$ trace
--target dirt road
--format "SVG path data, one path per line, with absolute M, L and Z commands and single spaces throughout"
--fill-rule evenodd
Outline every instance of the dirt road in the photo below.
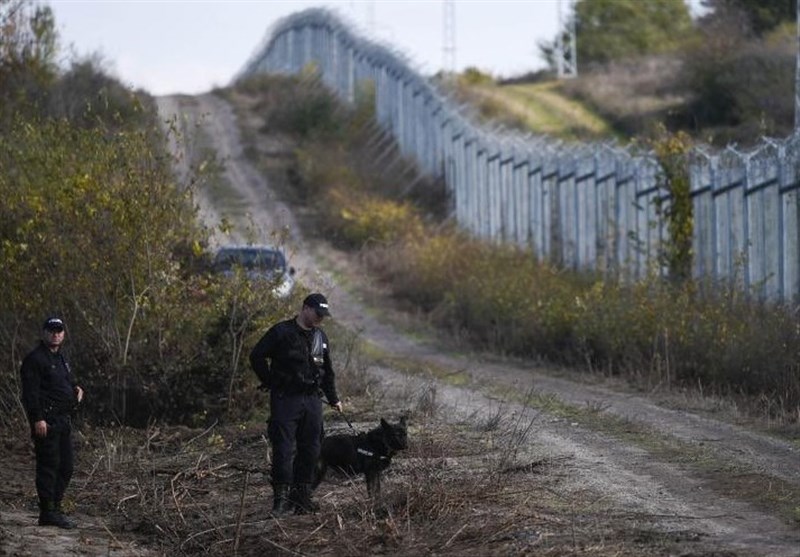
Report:
M 469 379 L 461 387 L 426 375 L 407 376 L 388 368 L 372 369 L 388 385 L 394 385 L 400 391 L 435 387 L 439 403 L 448 408 L 441 416 L 489 415 L 499 410 L 524 413 L 520 392 L 551 401 L 551 409 L 564 405 L 585 410 L 572 417 L 546 409 L 537 411 L 535 432 L 530 441 L 532 451 L 568 462 L 569 490 L 591 489 L 604 495 L 604 504 L 619 511 L 656 520 L 664 532 L 692 532 L 706 540 L 706 545 L 735 555 L 800 556 L 800 530 L 796 524 L 738 497 L 734 475 L 765 482 L 764 489 L 770 489 L 770 477 L 795 487 L 800 485 L 800 449 L 795 445 L 682 409 L 676 411 L 656 404 L 650 399 L 605 385 L 570 379 L 568 374 L 529 363 L 509 362 L 443 350 L 435 341 L 421 341 L 403 333 L 387 310 L 367 303 L 361 293 L 370 288 L 364 277 L 353 276 L 351 266 L 331 254 L 331 250 L 305 242 L 293 221 L 290 210 L 277 201 L 265 180 L 245 161 L 233 110 L 221 99 L 208 95 L 196 97 L 165 97 L 158 99 L 163 118 L 178 114 L 186 129 L 203 135 L 222 158 L 231 195 L 242 198 L 244 210 L 227 210 L 202 191 L 199 200 L 207 219 L 225 218 L 234 226 L 229 238 L 219 237 L 219 242 L 240 241 L 251 234 L 255 223 L 256 240 L 268 242 L 278 230 L 290 230 L 287 244 L 291 260 L 308 286 L 329 292 L 336 318 L 384 352 L 420 367 L 449 370 Z M 650 443 L 632 442 L 624 435 L 595 427 L 593 416 L 649 434 Z M 682 447 L 705 465 L 664 456 L 663 445 Z M 723 490 L 713 484 L 730 471 L 731 481 Z M 332 276 L 347 276 L 350 289 L 333 280 Z

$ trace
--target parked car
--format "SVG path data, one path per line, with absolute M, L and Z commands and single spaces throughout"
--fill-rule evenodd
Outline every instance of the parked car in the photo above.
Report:
M 214 270 L 222 275 L 232 276 L 240 267 L 250 280 L 268 280 L 276 284 L 273 291 L 276 296 L 283 298 L 288 297 L 294 287 L 294 282 L 295 269 L 287 264 L 287 260 L 283 251 L 275 247 L 256 245 L 234 245 L 221 247 L 217 252 L 214 261 Z

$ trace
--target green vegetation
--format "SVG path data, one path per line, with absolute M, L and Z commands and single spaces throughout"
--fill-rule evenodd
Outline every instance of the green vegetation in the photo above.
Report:
M 669 196 L 669 203 L 665 204 L 660 197 L 656 202 L 658 210 L 666 218 L 668 238 L 662 257 L 672 280 L 683 283 L 691 279 L 691 272 L 693 260 L 692 241 L 694 229 L 693 206 L 691 195 L 691 185 L 686 160 L 692 144 L 687 134 L 680 132 L 670 136 L 662 126 L 660 140 L 654 142 L 653 150 L 660 164 L 659 185 Z
M 691 31 L 691 21 L 685 0 L 651 0 L 646 2 L 610 0 L 579 0 L 575 6 L 574 25 L 576 34 L 580 38 L 577 42 L 577 61 L 586 67 L 645 55 L 658 54 L 677 50 Z M 555 41 L 539 44 L 543 55 L 554 66 Z
M 689 280 L 685 268 L 691 256 L 692 215 L 685 202 L 687 185 L 683 155 L 690 144 L 687 136 L 665 134 L 653 145 L 666 164 L 663 184 L 680 202 L 670 209 L 670 243 L 664 255 L 675 281 L 665 281 L 655 275 L 638 284 L 629 285 L 586 274 L 574 274 L 538 261 L 526 250 L 480 242 L 447 225 L 424 203 L 409 205 L 408 198 L 415 199 L 415 187 L 408 187 L 409 198 L 399 195 L 397 185 L 386 181 L 385 167 L 392 159 L 370 164 L 387 145 L 365 141 L 372 128 L 353 125 L 346 108 L 330 108 L 339 119 L 338 134 L 317 134 L 315 141 L 300 141 L 291 174 L 299 191 L 315 193 L 301 199 L 313 222 L 324 222 L 323 236 L 344 249 L 360 249 L 361 259 L 401 305 L 422 311 L 432 323 L 475 346 L 492 352 L 580 365 L 599 372 L 624 376 L 646 388 L 654 385 L 703 388 L 725 394 L 748 395 L 766 414 L 792 420 L 800 404 L 800 377 L 798 373 L 798 329 L 796 319 L 788 308 L 763 306 L 749 302 L 738 292 Z M 257 103 L 267 115 L 283 106 L 270 87 L 270 103 Z M 246 83 L 230 97 L 242 106 L 242 97 L 258 93 Z
M 256 331 L 286 312 L 285 304 L 252 289 L 244 280 L 221 282 L 206 274 L 205 248 L 207 232 L 197 221 L 190 187 L 174 181 L 163 130 L 159 129 L 151 97 L 133 93 L 88 60 L 74 63 L 65 73 L 56 68 L 57 40 L 51 9 L 30 2 L 0 1 L 0 213 L 0 378 L 0 423 L 11 423 L 23 418 L 17 404 L 19 362 L 40 336 L 39 328 L 46 315 L 61 314 L 69 326 L 69 342 L 78 347 L 70 358 L 92 402 L 86 409 L 86 417 L 101 423 L 110 419 L 141 426 L 154 419 L 193 423 L 250 412 L 253 406 L 241 397 L 253 397 L 253 389 L 243 389 L 251 374 L 243 374 L 239 355 Z M 210 177 L 196 169 L 190 180 L 198 184 Z
M 444 87 L 461 102 L 470 104 L 476 108 L 481 119 L 492 124 L 502 123 L 508 127 L 538 133 L 569 140 L 581 140 L 586 141 L 611 138 L 617 135 L 609 124 L 595 113 L 585 104 L 564 94 L 562 84 L 554 81 L 500 85 L 489 79 L 477 83 L 469 79 L 458 79 L 454 85 L 443 83 Z
M 748 30 L 757 36 L 762 36 L 784 23 L 795 20 L 797 12 L 797 0 L 774 0 L 767 2 L 760 0 L 703 0 L 704 7 L 712 11 L 714 19 L 734 19 L 746 25 Z

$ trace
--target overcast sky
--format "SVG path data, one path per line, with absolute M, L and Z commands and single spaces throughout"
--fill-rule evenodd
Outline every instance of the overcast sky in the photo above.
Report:
M 99 53 L 110 71 L 123 82 L 136 88 L 143 88 L 156 95 L 176 93 L 197 94 L 228 83 L 262 41 L 270 25 L 283 16 L 312 7 L 330 7 L 344 19 L 354 24 L 360 33 L 404 53 L 423 73 L 432 74 L 443 67 L 444 25 L 442 0 L 341 0 L 337 1 L 225 0 L 51 0 L 62 46 L 80 57 Z M 541 40 L 552 40 L 558 26 L 558 0 L 455 0 L 455 57 L 457 71 L 472 65 L 497 76 L 516 75 L 544 67 L 536 45 Z M 561 0 L 564 7 L 570 0 Z

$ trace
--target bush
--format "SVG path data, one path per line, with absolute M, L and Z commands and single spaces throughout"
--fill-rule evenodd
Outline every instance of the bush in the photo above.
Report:
M 337 187 L 328 192 L 329 207 L 335 210 L 325 222 L 325 229 L 334 234 L 341 244 L 350 247 L 360 247 L 372 243 L 387 244 L 422 234 L 422 222 L 415 210 L 408 202 L 400 203 L 365 194 L 349 194 Z
M 20 359 L 33 345 L 43 317 L 54 312 L 64 316 L 68 324 L 73 365 L 90 398 L 87 411 L 93 420 L 119 420 L 132 425 L 144 425 L 153 418 L 194 422 L 200 416 L 221 417 L 233 411 L 231 401 L 244 386 L 240 356 L 265 318 L 272 320 L 286 309 L 282 303 L 244 283 L 219 283 L 197 272 L 206 237 L 196 221 L 191 194 L 175 185 L 167 159 L 152 150 L 153 133 L 146 130 L 113 132 L 100 126 L 88 130 L 63 120 L 19 120 L 7 134 L 0 135 L 0 194 L 5 201 L 0 209 L 0 279 L 4 286 L 0 295 L 0 348 L 5 378 L 17 374 Z
M 609 121 L 612 126 L 627 136 L 644 135 L 650 132 L 656 123 L 675 119 L 670 114 L 683 106 L 687 98 L 686 92 L 677 85 L 676 81 L 681 74 L 683 63 L 675 54 L 643 57 L 622 62 L 614 62 L 582 72 L 577 78 L 564 81 L 562 87 L 564 93 L 587 104 Z
M 692 93 L 692 99 L 683 118 L 705 133 L 714 135 L 717 142 L 731 142 L 753 143 L 762 135 L 788 135 L 793 130 L 794 116 L 795 42 L 791 27 L 783 26 L 764 39 L 745 43 L 732 42 L 723 28 L 707 36 L 704 42 L 686 52 L 683 79 L 686 89 Z
M 142 91 L 135 93 L 104 72 L 99 58 L 90 58 L 80 61 L 74 61 L 69 70 L 56 81 L 49 92 L 48 114 L 54 118 L 66 118 L 77 126 L 89 128 L 100 125 L 114 129 L 118 128 L 139 129 L 155 128 L 157 124 L 156 108 L 151 96 Z

